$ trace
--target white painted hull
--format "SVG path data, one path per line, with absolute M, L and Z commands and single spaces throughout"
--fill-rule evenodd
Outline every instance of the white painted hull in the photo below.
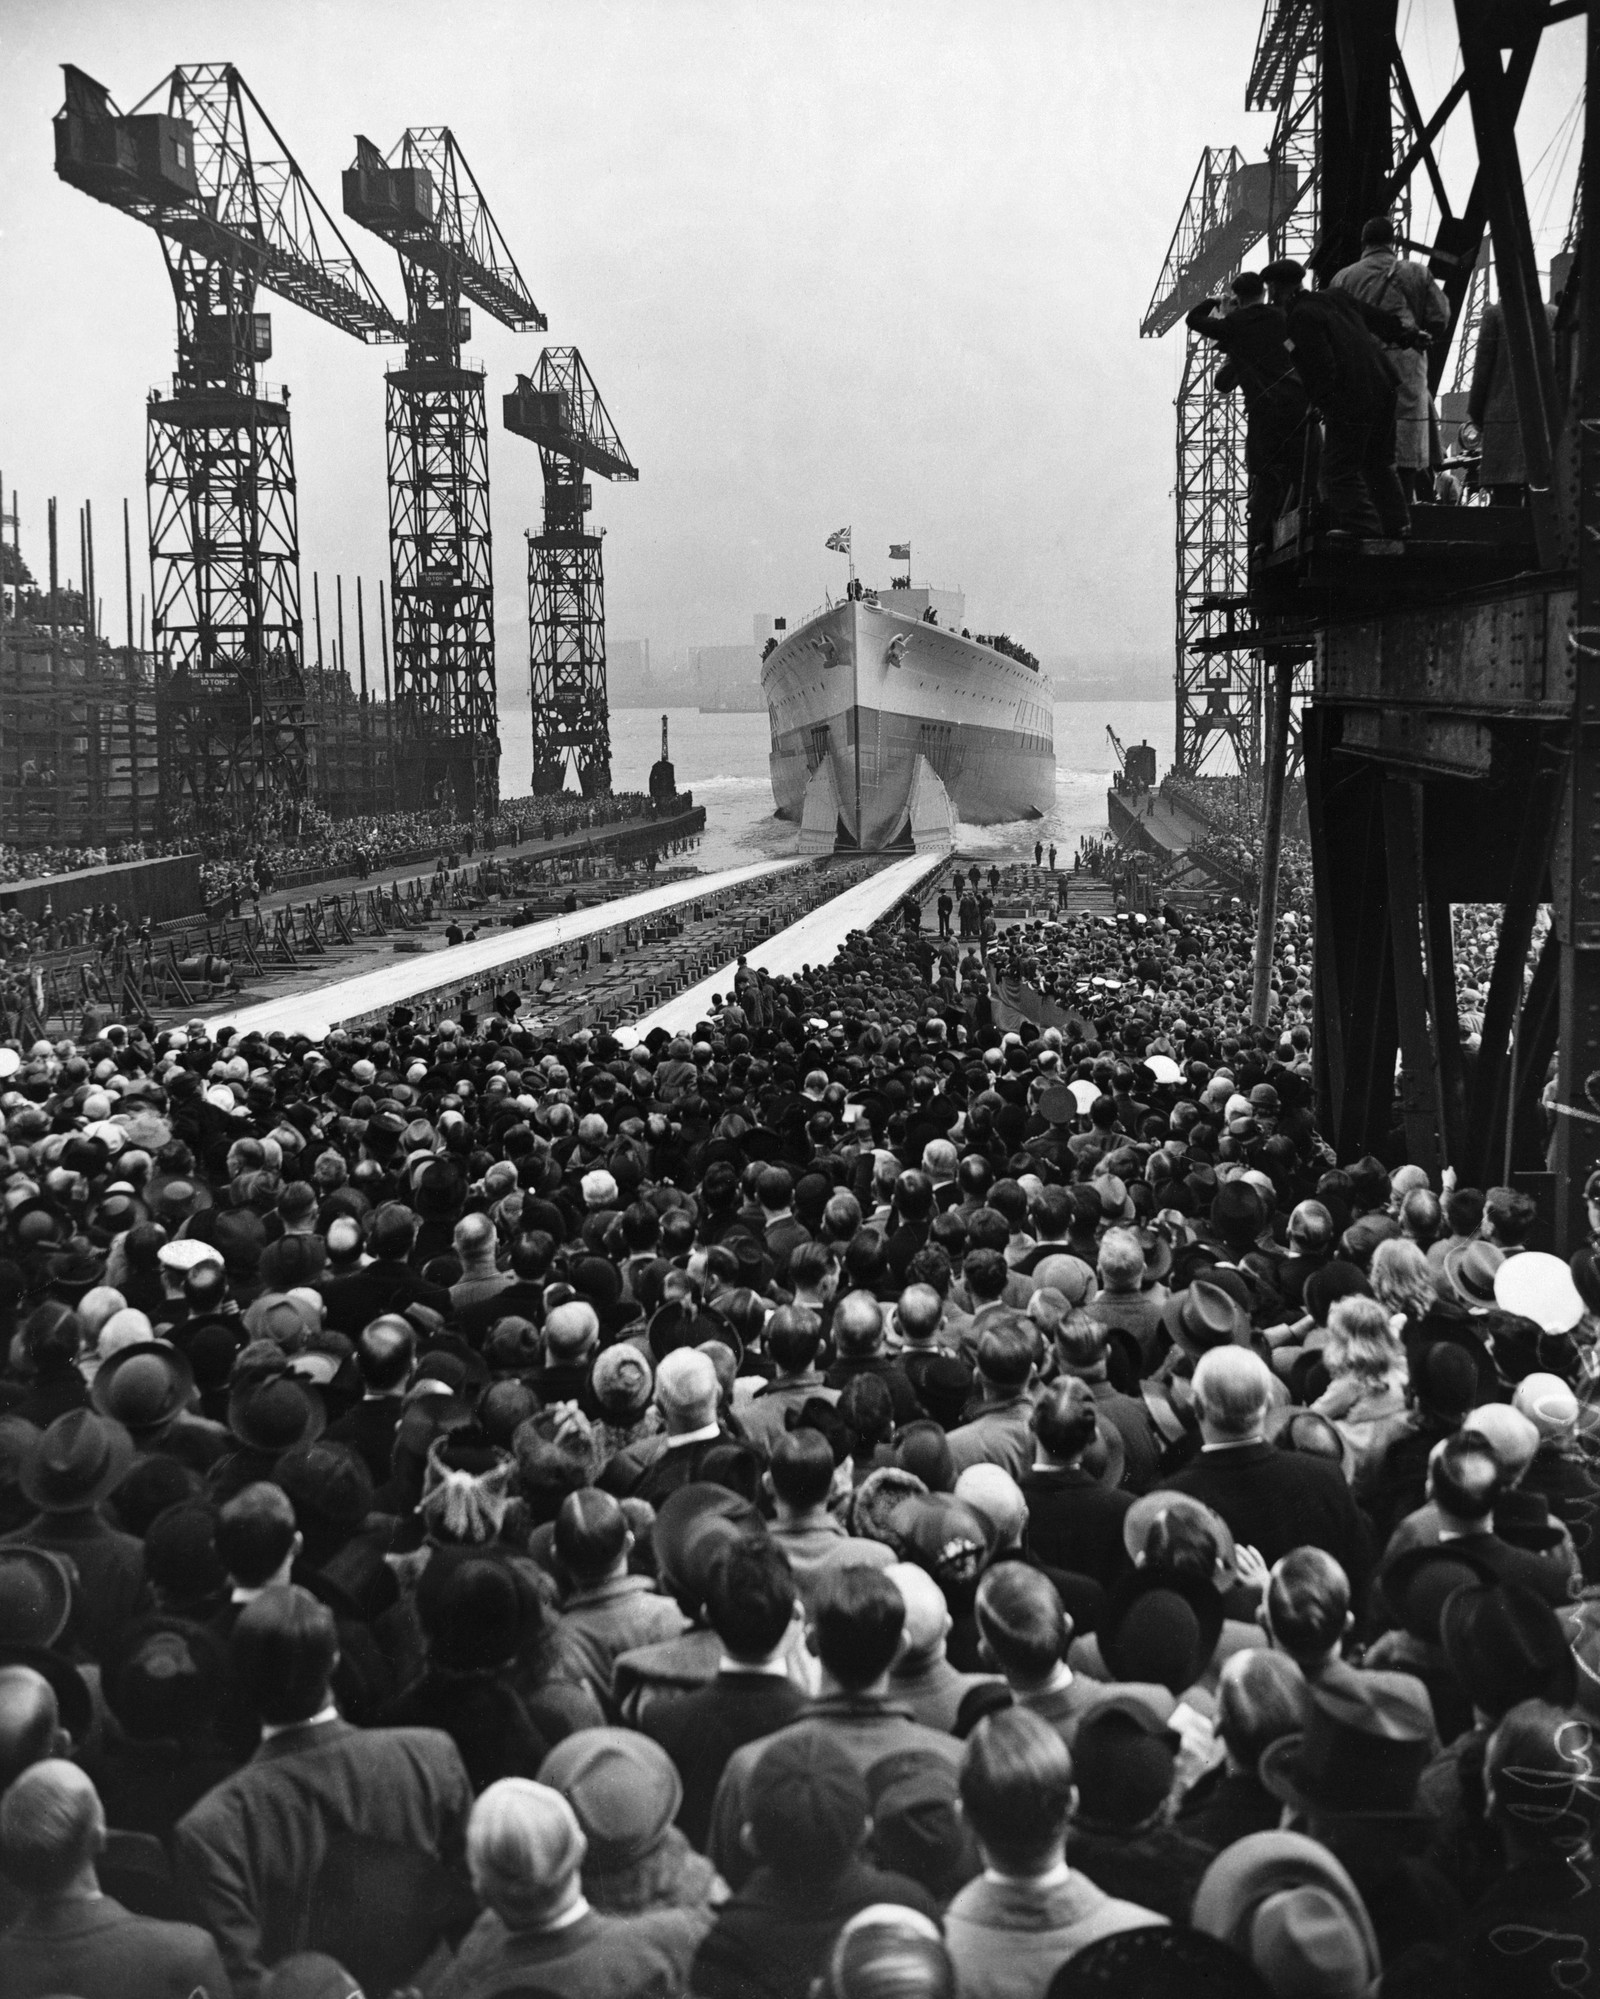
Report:
M 1053 710 L 1049 683 L 1025 665 L 952 631 L 859 599 L 826 609 L 788 636 L 765 660 L 761 677 L 771 728 L 770 769 L 779 816 L 799 821 L 807 782 L 824 758 L 832 759 L 843 837 L 869 850 L 895 844 L 903 837 L 915 758 L 923 754 L 948 791 L 960 818 L 975 825 L 1042 816 L 1054 800 Z

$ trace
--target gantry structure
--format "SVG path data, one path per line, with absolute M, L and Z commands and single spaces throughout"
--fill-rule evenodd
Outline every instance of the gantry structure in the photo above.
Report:
M 405 363 L 386 376 L 386 424 L 398 777 L 408 799 L 451 808 L 463 819 L 495 810 L 499 763 L 488 448 L 483 368 L 464 353 L 473 305 L 513 331 L 545 330 L 548 322 L 535 304 L 455 137 L 448 127 L 409 128 L 386 156 L 370 140 L 358 136 L 356 161 L 343 175 L 344 213 L 391 244 L 399 256 L 407 301 Z
M 1216 346 L 1188 330 L 1176 406 L 1175 547 L 1175 766 L 1192 775 L 1221 775 L 1228 759 L 1244 775 L 1259 770 L 1273 696 L 1259 654 L 1237 640 L 1247 596 L 1245 421 L 1238 397 L 1215 388 Z M 1246 94 L 1246 109 L 1274 113 L 1274 130 L 1265 161 L 1247 162 L 1236 148 L 1204 150 L 1140 331 L 1143 338 L 1159 337 L 1178 325 L 1192 307 L 1230 282 L 1252 250 L 1265 241 L 1270 257 L 1307 257 L 1317 234 L 1319 0 L 1266 0 Z
M 221 63 L 178 66 L 127 115 L 87 73 L 66 64 L 64 105 L 54 120 L 56 172 L 65 182 L 151 228 L 161 245 L 177 308 L 177 366 L 168 388 L 151 390 L 147 413 L 147 478 L 158 733 L 160 826 L 165 832 L 246 824 L 291 808 L 307 794 L 307 724 L 296 485 L 287 388 L 269 392 L 259 374 L 272 352 L 270 317 L 256 309 L 260 292 L 273 292 L 365 343 L 399 340 L 403 333 L 236 67 Z
M 1310 263 L 1322 284 L 1359 256 L 1362 223 L 1395 209 L 1416 174 L 1427 175 L 1439 221 L 1425 255 L 1451 306 L 1451 336 L 1431 349 L 1428 368 L 1437 392 L 1488 241 L 1497 281 L 1505 356 L 1527 468 L 1527 507 L 1415 506 L 1405 543 L 1329 543 L 1314 494 L 1306 494 L 1250 591 L 1250 644 L 1312 647 L 1316 666 L 1304 718 L 1305 775 L 1313 860 L 1319 1123 L 1339 1155 L 1405 1156 L 1476 1187 L 1517 1180 L 1535 1194 L 1557 1248 L 1583 1240 L 1582 1185 L 1600 1159 L 1600 412 L 1600 330 L 1600 259 L 1582 254 L 1593 237 L 1600 19 L 1578 0 L 1532 0 L 1520 7 L 1456 0 L 1456 79 L 1432 107 L 1417 101 L 1398 46 L 1397 0 L 1321 0 L 1319 28 L 1320 226 Z M 1517 113 L 1543 41 L 1582 17 L 1588 78 L 1576 275 L 1550 303 L 1542 295 L 1516 132 Z M 1453 913 L 1464 903 L 1494 906 L 1498 938 L 1474 1047 L 1463 1041 Z M 1471 173 L 1441 171 L 1441 141 L 1454 119 L 1471 125 Z M 1395 96 L 1406 108 L 1408 130 L 1396 144 Z
M 606 684 L 603 529 L 587 526 L 593 495 L 585 473 L 623 483 L 639 478 L 579 351 L 574 346 L 545 349 L 534 376 L 521 376 L 502 406 L 505 427 L 539 446 L 543 479 L 543 518 L 540 532 L 528 534 L 528 585 L 534 793 L 562 791 L 570 766 L 585 796 L 603 795 L 611 789 L 609 714 Z

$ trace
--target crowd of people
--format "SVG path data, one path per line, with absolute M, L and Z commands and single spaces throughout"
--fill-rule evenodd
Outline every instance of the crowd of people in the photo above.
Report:
M 618 793 L 592 798 L 565 793 L 502 801 L 496 814 L 460 820 L 449 811 L 402 810 L 370 816 L 335 819 L 315 804 L 279 805 L 244 826 L 217 833 L 99 845 L 18 847 L 0 844 L 0 885 L 188 852 L 200 853 L 203 890 L 208 904 L 258 898 L 284 879 L 307 870 L 335 867 L 362 877 L 413 854 L 453 851 L 467 856 L 532 839 L 548 840 L 653 814 L 656 806 L 645 793 Z
M 1419 1168 L 1333 1158 L 1314 1127 L 1303 986 L 1286 959 L 1273 1029 L 1248 1029 L 1237 979 L 1243 927 L 1176 916 L 1010 939 L 1020 971 L 1073 987 L 1070 1026 L 1008 1033 L 941 969 L 940 941 L 893 920 L 790 979 L 743 966 L 693 1034 L 536 1030 L 508 991 L 489 1013 L 304 1035 L 106 1028 L 98 1039 L 0 1050 L 0 1317 L 0 1989 L 11 1999 L 388 1999 L 486 1999 L 513 1991 L 599 1999 L 1073 1999 L 1080 1995 L 1532 1994 L 1581 1991 L 1600 1938 L 1591 1731 L 1600 1709 L 1600 1475 L 1592 1468 L 1600 1262 L 1527 1248 L 1535 1209 L 1520 1191 L 1431 1186 Z
M 16 883 L 148 858 L 159 852 L 181 850 L 175 845 L 168 847 L 130 841 L 98 846 L 62 846 L 46 845 L 26 848 L 0 844 L 0 883 Z
M 208 904 L 254 901 L 276 884 L 303 871 L 335 869 L 361 878 L 416 856 L 452 852 L 467 858 L 530 839 L 545 841 L 654 814 L 655 805 L 644 793 L 620 793 L 591 798 L 562 793 L 502 801 L 496 814 L 462 821 L 447 811 L 397 811 L 365 817 L 332 818 L 319 807 L 302 807 L 293 836 L 263 841 L 251 831 L 237 832 L 220 841 L 201 840 L 203 886 Z

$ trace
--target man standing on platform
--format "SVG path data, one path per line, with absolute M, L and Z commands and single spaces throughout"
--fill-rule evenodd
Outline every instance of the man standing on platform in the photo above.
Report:
M 1251 565 L 1256 567 L 1272 549 L 1273 526 L 1297 481 L 1303 452 L 1306 394 L 1285 346 L 1287 324 L 1283 311 L 1266 301 L 1266 286 L 1259 274 L 1244 272 L 1231 282 L 1232 302 L 1208 297 L 1186 315 L 1186 325 L 1223 349 L 1226 359 L 1216 374 L 1216 388 L 1224 393 L 1236 387 L 1242 391 L 1247 412 L 1246 463 L 1249 484 L 1247 536 Z
M 1405 537 L 1409 524 L 1408 508 L 1395 466 L 1398 372 L 1366 324 L 1367 310 L 1345 291 L 1306 292 L 1304 267 L 1293 259 L 1280 259 L 1262 272 L 1273 304 L 1285 311 L 1288 346 L 1296 372 L 1323 418 L 1322 487 L 1330 518 L 1329 535 L 1338 538 Z
M 1411 498 L 1420 500 L 1432 497 L 1431 442 L 1431 407 L 1425 345 L 1446 334 L 1450 315 L 1444 295 L 1423 264 L 1400 257 L 1392 221 L 1386 215 L 1366 221 L 1361 231 L 1361 259 L 1341 269 L 1331 281 L 1334 288 L 1377 310 L 1393 314 L 1412 338 L 1400 345 L 1385 345 L 1385 350 L 1398 375 L 1396 422 L 1397 464 L 1402 484 Z

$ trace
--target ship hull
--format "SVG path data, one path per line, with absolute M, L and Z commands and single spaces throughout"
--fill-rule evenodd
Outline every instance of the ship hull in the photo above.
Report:
M 1047 682 L 1022 663 L 941 627 L 862 601 L 846 601 L 807 621 L 768 656 L 761 675 L 771 730 L 770 770 L 777 812 L 798 822 L 808 784 L 824 758 L 831 761 L 842 838 L 869 850 L 895 844 L 904 836 L 911 779 L 920 754 L 940 778 L 961 820 L 978 825 L 1043 816 L 1054 800 L 1053 714 Z

